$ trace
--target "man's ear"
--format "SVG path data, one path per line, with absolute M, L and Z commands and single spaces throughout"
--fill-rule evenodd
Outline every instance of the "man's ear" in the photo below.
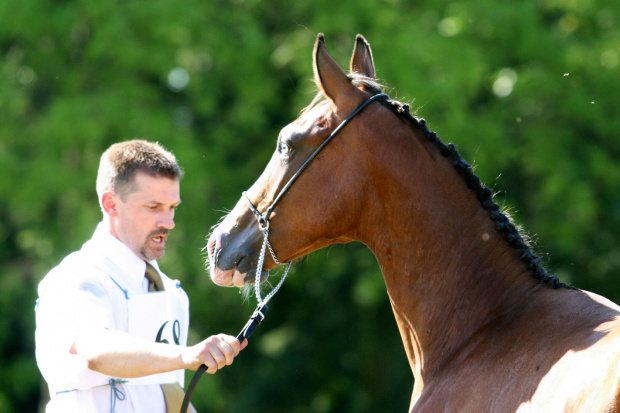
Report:
M 107 215 L 116 217 L 117 213 L 116 209 L 118 200 L 116 194 L 111 191 L 105 191 L 102 196 L 101 203 L 103 210 Z

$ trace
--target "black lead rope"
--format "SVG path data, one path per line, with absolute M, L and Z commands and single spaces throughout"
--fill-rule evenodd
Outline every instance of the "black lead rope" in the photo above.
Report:
M 236 338 L 241 344 L 245 338 L 249 338 L 252 334 L 254 330 L 263 320 L 268 309 L 268 307 L 265 302 L 264 304 L 258 306 L 246 324 Z M 206 371 L 208 367 L 202 364 L 195 373 L 189 385 L 183 401 L 180 413 L 187 413 L 190 400 L 200 378 Z

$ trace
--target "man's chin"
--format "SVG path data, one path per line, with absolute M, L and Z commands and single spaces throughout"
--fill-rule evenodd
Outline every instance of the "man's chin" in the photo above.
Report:
M 143 249 L 141 252 L 142 258 L 146 261 L 157 260 L 164 256 L 165 248 L 160 248 L 162 249 Z

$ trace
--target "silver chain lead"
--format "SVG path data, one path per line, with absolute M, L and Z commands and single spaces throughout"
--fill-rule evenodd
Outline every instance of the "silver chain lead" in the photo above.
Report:
M 260 287 L 260 280 L 267 248 L 267 246 L 274 261 L 278 265 L 284 264 L 277 259 L 273 250 L 268 240 L 268 226 L 263 228 L 264 239 L 259 258 L 256 270 L 255 279 L 255 294 L 259 304 L 261 306 L 267 303 L 280 288 L 287 276 L 291 266 L 292 262 L 289 262 L 282 277 L 279 282 L 264 299 L 261 298 Z

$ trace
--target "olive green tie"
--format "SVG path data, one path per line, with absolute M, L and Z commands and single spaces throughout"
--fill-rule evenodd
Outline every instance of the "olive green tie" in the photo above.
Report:
M 159 273 L 152 265 L 147 262 L 146 265 L 146 271 L 145 275 L 149 282 L 148 292 L 155 291 L 163 291 L 164 287 L 163 282 Z
M 174 383 L 166 383 L 160 385 L 163 392 L 166 405 L 166 409 L 167 413 L 175 413 L 180 412 L 185 394 L 183 389 L 178 382 Z M 163 282 L 159 273 L 152 265 L 146 262 L 146 270 L 145 275 L 149 282 L 149 286 L 148 288 L 149 292 L 154 291 L 164 291 L 164 287 Z

